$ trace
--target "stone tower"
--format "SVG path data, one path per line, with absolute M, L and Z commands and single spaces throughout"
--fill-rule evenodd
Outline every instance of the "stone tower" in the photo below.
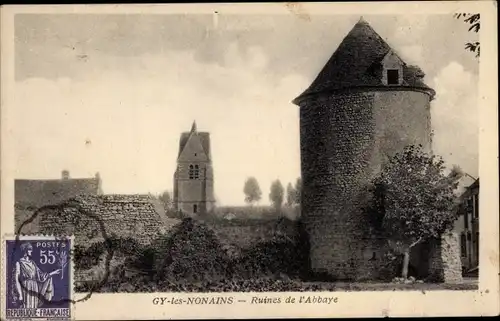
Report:
M 359 279 L 376 277 L 380 267 L 376 266 L 381 254 L 379 241 L 373 237 L 363 210 L 368 199 L 367 187 L 370 181 L 389 157 L 409 144 L 422 144 L 425 148 L 431 149 L 430 103 L 436 93 L 423 82 L 424 74 L 418 67 L 407 65 L 398 55 L 374 30 L 367 22 L 361 19 L 347 35 L 308 89 L 293 101 L 300 107 L 300 126 L 301 168 L 303 184 L 302 214 L 310 244 L 310 264 L 314 271 L 327 273 L 339 279 Z
M 210 149 L 210 137 L 208 132 L 198 132 L 194 121 L 190 132 L 185 132 L 181 134 L 177 162 L 177 168 L 174 177 L 174 196 L 173 200 L 176 209 L 181 211 L 186 214 L 193 216 L 201 215 L 212 210 L 215 202 L 214 198 L 213 183 L 213 173 Z

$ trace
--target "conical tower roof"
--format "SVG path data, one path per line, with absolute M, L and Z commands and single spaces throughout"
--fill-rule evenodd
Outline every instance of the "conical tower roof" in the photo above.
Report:
M 363 87 L 371 87 L 384 86 L 381 78 L 376 72 L 377 66 L 390 51 L 394 51 L 380 35 L 362 18 L 355 25 L 347 35 L 308 89 L 295 99 L 293 103 L 298 104 L 304 97 L 328 91 L 332 91 Z M 433 97 L 434 91 L 422 81 L 423 74 L 419 68 L 415 66 L 407 66 L 404 62 L 403 69 L 403 80 L 402 87 L 409 87 L 426 91 Z

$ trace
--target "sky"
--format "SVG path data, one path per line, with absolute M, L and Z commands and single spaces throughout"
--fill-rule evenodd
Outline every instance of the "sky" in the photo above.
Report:
M 352 15 L 334 15 L 312 16 L 308 20 L 292 15 L 168 15 L 18 14 L 15 18 L 15 88 L 9 112 L 9 127 L 12 132 L 17 178 L 59 178 L 63 169 L 69 170 L 71 177 L 92 177 L 99 171 L 105 193 L 157 193 L 172 189 L 180 134 L 189 130 L 194 119 L 199 131 L 210 131 L 215 181 L 215 194 L 219 205 L 239 205 L 244 203 L 243 186 L 245 179 L 254 175 L 260 184 L 263 194 L 262 204 L 267 204 L 270 184 L 278 178 L 285 186 L 300 176 L 299 131 L 299 109 L 290 102 L 307 88 L 343 39 L 360 17 Z M 466 24 L 447 15 L 400 15 L 396 16 L 363 16 L 408 64 L 418 64 L 426 74 L 426 83 L 436 90 L 437 95 L 431 106 L 435 153 L 443 156 L 447 164 L 455 164 L 476 178 L 478 174 L 478 110 L 477 101 L 479 60 L 464 48 L 465 42 L 478 40 L 478 35 L 469 32 Z

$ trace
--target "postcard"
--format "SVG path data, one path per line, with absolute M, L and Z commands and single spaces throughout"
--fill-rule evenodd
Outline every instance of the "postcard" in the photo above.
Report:
M 403 316 L 482 316 L 499 314 L 498 134 L 496 13 L 494 1 L 422 2 L 110 5 L 5 6 L 1 10 L 1 318 L 7 320 L 73 320 L 360 317 Z

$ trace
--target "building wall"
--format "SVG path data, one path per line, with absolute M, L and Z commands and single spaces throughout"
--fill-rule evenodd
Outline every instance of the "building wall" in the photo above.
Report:
M 192 206 L 196 204 L 198 213 L 202 213 L 210 211 L 214 207 L 213 176 L 212 164 L 206 162 L 188 162 L 184 163 L 179 163 L 175 181 L 176 207 L 183 212 L 189 214 L 195 214 Z M 189 179 L 189 165 L 199 165 L 199 179 Z
M 303 189 L 302 213 L 310 239 L 311 249 L 311 266 L 315 271 L 327 272 L 340 279 L 357 279 L 364 275 L 374 276 L 378 267 L 366 258 L 381 254 L 382 250 L 370 236 L 370 227 L 362 211 L 369 199 L 368 184 L 381 167 L 385 159 L 409 144 L 421 144 L 429 148 L 431 143 L 429 96 L 422 92 L 402 91 L 377 91 L 366 92 L 360 91 L 334 95 L 325 95 L 302 102 L 300 110 L 301 154 Z
M 458 235 L 460 243 L 460 253 L 462 265 L 466 271 L 474 268 L 479 265 L 479 185 L 472 184 L 473 186 L 469 187 L 462 197 L 461 211 L 460 211 L 459 216 L 454 226 L 454 232 Z

